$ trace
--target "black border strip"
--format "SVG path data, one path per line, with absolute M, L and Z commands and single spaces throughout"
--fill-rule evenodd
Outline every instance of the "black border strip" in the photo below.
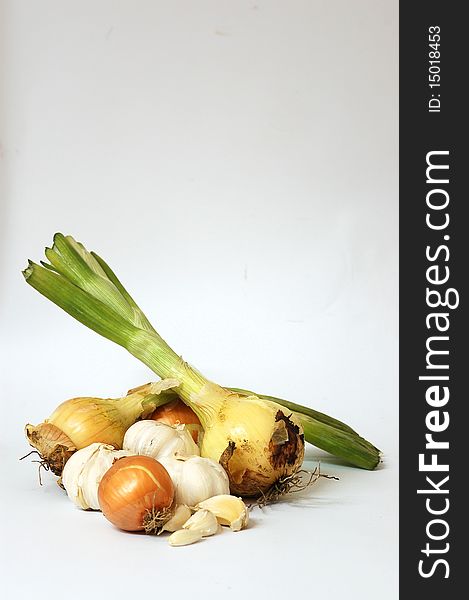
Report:
M 457 598 L 456 583 L 463 584 L 461 529 L 465 520 L 461 504 L 465 502 L 461 487 L 464 477 L 462 440 L 469 435 L 463 430 L 466 405 L 469 399 L 464 380 L 469 355 L 465 339 L 467 328 L 464 321 L 469 254 L 465 242 L 469 235 L 466 231 L 465 210 L 469 203 L 463 182 L 467 171 L 466 159 L 467 101 L 463 91 L 468 70 L 464 57 L 468 56 L 466 26 L 462 13 L 464 2 L 400 2 L 400 598 Z M 451 308 L 439 304 L 437 291 L 455 307 Z M 432 459 L 443 469 L 448 465 L 448 471 L 429 471 Z M 428 164 L 449 166 L 448 170 L 436 167 L 427 171 Z M 442 443 L 437 448 L 425 448 L 433 441 Z M 448 379 L 419 379 L 419 377 L 448 377 Z

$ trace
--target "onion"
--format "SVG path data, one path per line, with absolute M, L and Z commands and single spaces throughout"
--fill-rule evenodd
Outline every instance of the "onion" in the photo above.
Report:
M 186 425 L 186 429 L 191 433 L 193 439 L 197 444 L 199 437 L 199 433 L 203 430 L 200 421 L 194 411 L 181 400 L 180 399 L 176 399 L 159 407 L 147 418 L 173 426 L 175 425 L 182 424 Z
M 148 533 L 156 533 L 172 515 L 170 510 L 174 497 L 174 486 L 166 469 L 156 460 L 147 456 L 132 456 L 119 459 L 106 473 L 102 479 L 98 491 L 98 499 L 101 510 L 106 518 L 118 528 L 128 531 L 144 531 Z

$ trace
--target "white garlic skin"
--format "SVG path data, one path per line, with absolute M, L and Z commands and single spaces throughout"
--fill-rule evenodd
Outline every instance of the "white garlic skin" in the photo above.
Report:
M 137 422 L 130 427 L 125 434 L 123 442 L 123 449 L 136 454 L 149 456 L 157 460 L 163 457 L 170 456 L 177 454 L 182 456 L 199 455 L 199 449 L 188 430 L 183 425 L 171 426 L 161 422 L 150 420 L 143 420 Z
M 62 483 L 66 490 L 69 497 L 76 505 L 85 510 L 90 509 L 99 510 L 98 493 L 99 483 L 106 472 L 116 460 L 123 457 L 132 455 L 133 453 L 122 450 L 117 450 L 112 446 L 100 443 L 94 443 L 84 448 L 79 450 L 72 455 L 65 465 L 62 475 Z
M 170 456 L 172 457 L 164 457 L 159 460 L 169 473 L 175 487 L 175 500 L 176 504 L 184 504 L 188 506 L 193 506 L 213 496 L 223 494 L 229 494 L 229 482 L 227 474 L 220 464 L 210 459 L 198 456 L 182 457 Z

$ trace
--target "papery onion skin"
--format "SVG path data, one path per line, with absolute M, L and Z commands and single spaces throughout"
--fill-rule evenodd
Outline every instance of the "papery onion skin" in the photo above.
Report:
M 166 469 L 156 460 L 147 456 L 132 456 L 119 459 L 106 473 L 101 481 L 98 491 L 98 498 L 101 510 L 106 518 L 115 526 L 126 531 L 145 531 L 149 533 L 155 533 L 170 516 L 170 510 L 174 497 L 174 486 Z
M 189 430 L 195 442 L 197 443 L 199 438 L 199 434 L 202 430 L 202 426 L 199 419 L 193 410 L 180 399 L 176 398 L 176 399 L 157 408 L 148 418 L 160 422 L 173 426 L 178 424 L 182 424 L 186 425 L 186 429 Z
M 35 448 L 42 461 L 55 475 L 60 476 L 62 473 L 64 465 L 77 449 L 75 445 L 69 437 L 60 429 L 51 423 L 45 422 L 35 426 L 28 424 L 25 427 L 25 434 L 31 446 Z

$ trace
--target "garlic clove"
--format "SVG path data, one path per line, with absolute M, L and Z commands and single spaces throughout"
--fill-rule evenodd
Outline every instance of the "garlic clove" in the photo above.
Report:
M 160 532 L 161 533 L 165 531 L 174 532 L 181 529 L 191 516 L 191 510 L 187 506 L 182 504 L 177 507 L 173 515 L 165 524 L 162 528 Z
M 210 498 L 199 503 L 196 507 L 197 510 L 201 509 L 205 509 L 213 513 L 221 525 L 229 526 L 232 531 L 238 531 L 246 527 L 249 521 L 249 514 L 247 508 L 242 499 L 231 495 L 222 494 Z
M 169 537 L 168 541 L 171 546 L 179 546 L 188 545 L 194 543 L 198 541 L 203 537 L 201 532 L 196 530 L 181 529 L 176 531 Z
M 183 525 L 183 529 L 201 532 L 204 538 L 215 534 L 219 531 L 220 526 L 216 517 L 213 513 L 205 509 L 201 509 L 192 515 Z

